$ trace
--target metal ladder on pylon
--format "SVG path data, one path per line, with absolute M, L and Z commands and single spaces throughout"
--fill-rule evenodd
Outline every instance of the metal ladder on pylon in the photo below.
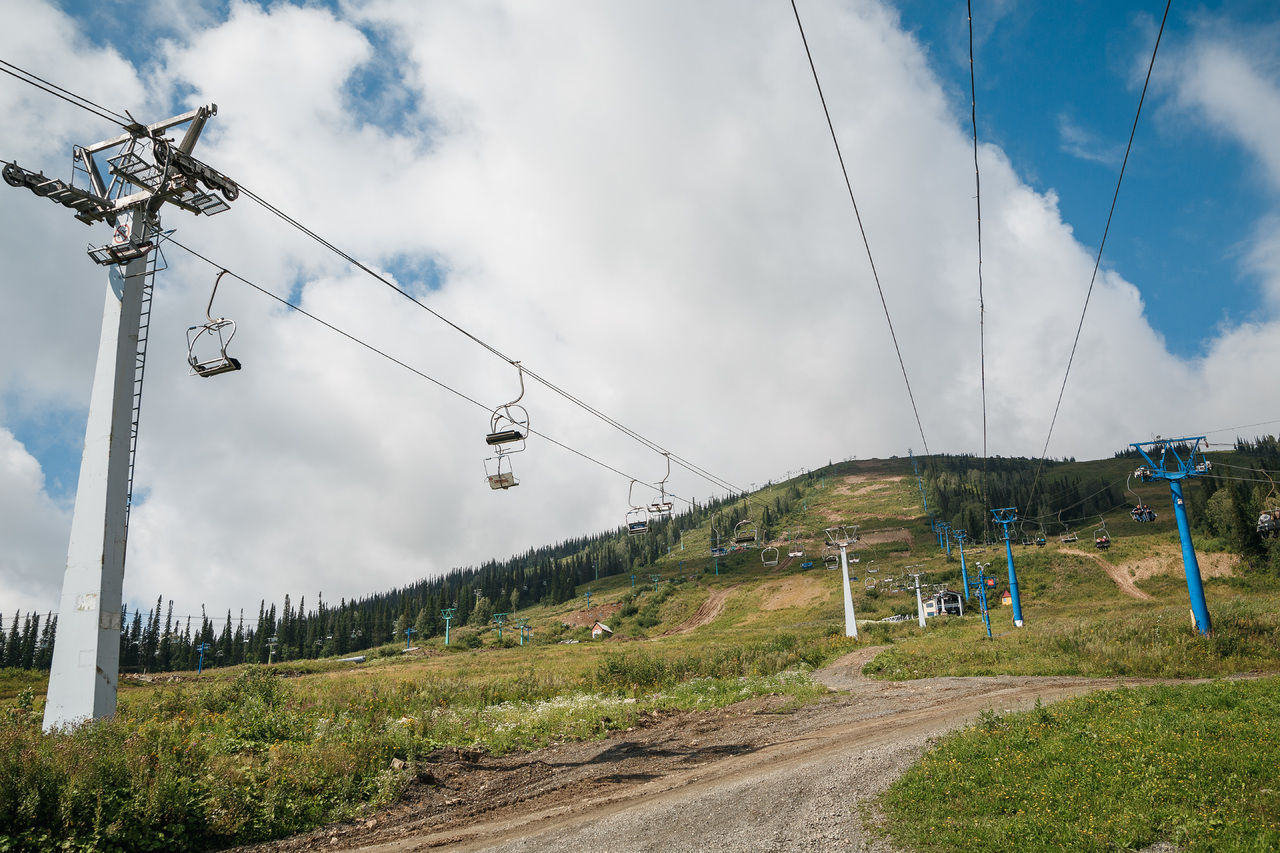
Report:
M 139 426 L 149 327 L 149 322 L 155 274 L 165 268 L 162 252 L 157 248 L 149 256 L 143 278 L 141 294 L 141 305 L 133 386 L 128 469 L 128 483 L 125 506 L 125 546 L 127 549 L 128 529 L 132 501 L 139 431 Z

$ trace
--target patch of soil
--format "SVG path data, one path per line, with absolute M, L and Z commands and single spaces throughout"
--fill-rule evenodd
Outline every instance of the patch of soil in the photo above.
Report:
M 911 532 L 905 528 L 889 528 L 859 534 L 859 541 L 854 546 L 854 550 L 871 545 L 900 541 L 912 546 L 914 541 Z
M 784 579 L 763 584 L 760 588 L 760 610 L 769 611 L 791 608 L 807 607 L 821 603 L 829 599 L 833 591 L 813 577 L 806 575 L 793 575 Z
M 833 487 L 833 493 L 838 494 L 854 495 L 888 487 L 888 482 L 897 482 L 903 480 L 904 476 L 898 475 L 849 474 L 839 479 L 840 485 Z M 865 482 L 876 481 L 873 485 L 854 490 L 852 486 Z
M 621 602 L 613 602 L 570 613 L 562 617 L 561 621 L 571 627 L 592 627 L 596 621 L 606 621 L 619 611 L 622 607 Z
M 1136 580 L 1143 580 L 1159 574 L 1170 574 L 1183 575 L 1184 567 L 1180 545 L 1162 545 L 1152 549 L 1157 552 L 1150 556 L 1125 564 L 1121 567 Z M 1242 560 L 1239 555 L 1219 552 L 1209 553 L 1197 551 L 1196 556 L 1202 577 L 1231 577 Z
M 1084 557 L 1092 560 L 1102 567 L 1123 593 L 1137 600 L 1151 600 L 1152 596 L 1136 586 L 1134 581 L 1125 568 L 1111 563 L 1098 554 L 1074 548 L 1059 548 L 1061 553 Z
M 698 628 L 709 624 L 717 618 L 723 611 L 725 603 L 729 597 L 739 585 L 735 585 L 724 589 L 713 591 L 690 618 L 673 628 L 665 632 L 662 636 L 688 633 Z
M 538 751 L 495 757 L 478 751 L 440 749 L 409 769 L 416 775 L 400 801 L 362 821 L 330 825 L 301 836 L 240 849 L 245 852 L 318 850 L 400 853 L 433 849 L 510 851 L 587 849 L 688 851 L 825 850 L 893 851 L 881 833 L 866 826 L 859 812 L 869 808 L 874 823 L 874 798 L 921 756 L 931 740 L 976 718 L 980 711 L 1022 709 L 1103 688 L 1151 682 L 1057 677 L 936 678 L 909 682 L 874 682 L 863 677 L 860 670 L 878 649 L 863 647 L 815 673 L 813 677 L 841 692 L 797 709 L 784 697 L 760 697 L 712 712 L 651 713 L 626 731 L 613 731 L 597 741 L 555 745 Z

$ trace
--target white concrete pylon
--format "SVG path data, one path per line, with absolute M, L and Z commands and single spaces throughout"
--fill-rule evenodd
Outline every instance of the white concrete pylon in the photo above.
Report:
M 112 714 L 116 709 L 132 412 L 142 297 L 148 260 L 144 257 L 129 261 L 122 276 L 119 266 L 110 267 L 100 340 L 64 576 L 43 726 L 47 732 Z M 147 240 L 145 216 L 137 215 L 135 225 L 143 231 L 139 239 Z
M 847 556 L 847 544 L 840 544 L 842 572 L 842 581 L 845 623 L 845 636 L 857 639 L 858 634 L 854 609 L 852 599 Z

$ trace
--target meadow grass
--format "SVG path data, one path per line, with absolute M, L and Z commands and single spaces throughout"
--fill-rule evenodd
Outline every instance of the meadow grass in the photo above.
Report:
M 322 667 L 285 678 L 276 667 L 253 666 L 124 692 L 114 717 L 58 734 L 42 734 L 39 702 L 27 688 L 0 712 L 0 850 L 68 850 L 101 851 L 203 849 L 280 837 L 330 821 L 354 818 L 394 799 L 413 776 L 416 766 L 444 746 L 501 754 L 571 740 L 593 739 L 632 725 L 655 710 L 712 709 L 755 696 L 777 694 L 801 703 L 827 692 L 804 673 L 847 649 L 850 643 L 827 628 L 706 644 L 685 638 L 630 648 L 621 644 L 492 648 L 426 657 L 376 659 L 354 668 Z
M 1265 679 L 1103 691 L 1021 714 L 984 714 L 977 724 L 942 741 L 888 790 L 882 801 L 892 839 L 907 847 L 932 851 L 991 851 L 1132 850 L 1167 841 L 1186 851 L 1268 851 L 1280 847 L 1280 678 Z

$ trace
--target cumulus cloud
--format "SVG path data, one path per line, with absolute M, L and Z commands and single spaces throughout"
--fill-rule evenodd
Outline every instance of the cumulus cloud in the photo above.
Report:
M 23 60 L 102 95 L 89 57 L 121 67 L 116 103 L 147 103 L 159 116 L 211 101 L 220 105 L 196 153 L 413 291 L 430 307 L 642 433 L 742 486 L 832 459 L 922 451 L 876 289 L 789 9 L 753 4 L 419 3 L 371 0 L 331 9 L 240 3 L 167 42 L 158 65 L 141 72 L 76 38 L 50 39 Z M 159 593 L 215 612 L 291 595 L 355 596 L 622 522 L 630 477 L 656 482 L 665 462 L 530 380 L 525 397 L 535 428 L 624 473 L 624 477 L 535 437 L 513 461 L 522 485 L 502 494 L 483 483 L 487 410 L 517 394 L 516 370 L 391 290 L 348 267 L 242 197 L 231 212 L 206 220 L 168 212 L 179 240 L 477 401 L 466 401 L 227 278 L 214 311 L 237 320 L 241 372 L 204 380 L 186 375 L 184 329 L 202 318 L 216 271 L 172 247 L 155 296 L 126 594 L 146 606 Z M 982 449 L 971 141 L 917 43 L 878 2 L 806 8 L 811 42 L 932 451 Z M 1062 219 L 1054 194 L 1031 190 L 996 146 L 982 147 L 989 441 L 993 454 L 1039 453 L 1094 260 Z M 1168 387 L 1213 389 L 1204 417 L 1231 423 L 1258 420 L 1231 361 L 1276 358 L 1272 323 L 1226 330 L 1201 362 L 1173 358 L 1143 316 L 1142 283 L 1102 270 L 1050 452 L 1093 457 L 1158 431 L 1181 409 Z M 86 233 L 53 205 L 8 192 L 0 250 L 23 274 L 4 283 L 32 321 L 7 340 L 1 397 L 28 407 L 84 405 L 96 342 L 104 276 L 74 251 Z M 58 134 L 33 134 L 48 103 L 0 86 L 19 120 L 0 129 L 3 151 L 58 169 L 87 118 L 58 113 Z M 361 93 L 387 74 L 386 51 L 395 52 L 397 95 L 364 105 Z M 52 32 L 76 33 L 77 24 L 36 3 L 22 12 Z M 60 530 L 68 519 L 28 486 L 11 490 Z M 710 495 L 713 487 L 676 468 L 668 487 L 684 497 Z M 31 596 L 45 594 L 16 569 L 4 583 Z

